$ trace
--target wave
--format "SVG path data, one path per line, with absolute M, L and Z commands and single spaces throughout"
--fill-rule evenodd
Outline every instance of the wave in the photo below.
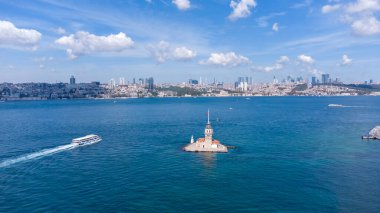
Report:
M 68 145 L 63 145 L 53 148 L 43 150 L 29 154 L 23 155 L 18 157 L 5 160 L 0 163 L 0 168 L 7 167 L 14 164 L 23 162 L 31 160 L 40 158 L 58 153 L 60 152 L 70 150 L 79 147 L 79 145 L 77 144 L 66 144 Z

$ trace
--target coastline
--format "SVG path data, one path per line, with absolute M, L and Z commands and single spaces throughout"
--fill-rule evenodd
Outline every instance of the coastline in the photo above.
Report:
M 56 100 L 60 101 L 75 100 L 116 100 L 137 99 L 165 99 L 184 98 L 189 99 L 194 98 L 248 98 L 269 97 L 380 97 L 380 94 L 373 95 L 369 94 L 365 95 L 262 95 L 230 96 L 173 96 L 161 97 L 157 96 L 147 97 L 121 97 L 99 98 L 66 98 L 58 99 L 60 98 L 55 99 L 39 98 L 20 98 L 4 99 L 0 99 L 0 103 L 9 102 L 30 101 L 49 101 Z

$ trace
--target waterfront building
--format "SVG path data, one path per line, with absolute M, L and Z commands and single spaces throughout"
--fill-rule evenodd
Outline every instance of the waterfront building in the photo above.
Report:
M 204 132 L 205 136 L 204 138 L 199 138 L 195 143 L 192 135 L 191 140 L 189 144 L 184 147 L 184 151 L 193 152 L 228 152 L 228 150 L 226 146 L 221 144 L 220 141 L 213 139 L 213 129 L 210 122 L 210 114 L 208 110 L 207 116 L 208 114 L 208 119 L 205 130 Z

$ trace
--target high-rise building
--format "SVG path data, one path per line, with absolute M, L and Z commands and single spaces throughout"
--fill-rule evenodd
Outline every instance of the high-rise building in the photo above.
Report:
M 313 85 L 317 84 L 317 78 L 314 76 L 313 75 L 311 82 L 312 86 Z
M 329 74 L 322 74 L 322 84 L 326 84 L 330 83 L 330 78 Z
M 116 81 L 112 78 L 111 80 L 110 78 L 109 84 L 110 88 L 114 89 L 116 86 Z
M 76 81 L 74 76 L 71 76 L 70 79 L 70 83 L 71 85 L 76 84 Z
M 148 78 L 146 83 L 148 88 L 149 93 L 150 92 L 153 92 L 154 90 L 154 81 L 153 77 L 149 77 L 151 78 Z
M 278 79 L 274 76 L 273 75 L 273 79 L 272 83 L 274 84 L 278 84 L 279 83 Z
M 119 80 L 119 85 L 123 86 L 124 84 L 125 86 L 125 78 L 124 77 L 120 77 Z
M 238 81 L 236 82 L 235 83 L 235 88 L 237 89 L 245 92 L 248 91 L 248 84 L 249 78 L 247 77 L 238 77 Z
M 142 78 L 139 78 L 138 81 L 140 85 L 144 85 L 147 84 L 148 79 L 143 80 L 145 79 Z

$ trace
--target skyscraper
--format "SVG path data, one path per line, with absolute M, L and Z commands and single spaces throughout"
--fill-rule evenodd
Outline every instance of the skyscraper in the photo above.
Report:
M 71 76 L 70 79 L 70 83 L 71 85 L 76 84 L 76 81 L 74 76 Z
M 124 84 L 125 86 L 125 78 L 124 77 L 120 77 L 119 80 L 119 85 L 123 86 Z
M 110 78 L 109 84 L 110 88 L 114 89 L 116 86 L 116 81 L 112 78 L 111 80 Z
M 313 85 L 317 84 L 317 78 L 314 76 L 313 75 L 311 82 L 312 86 Z
M 154 81 L 153 77 L 149 77 L 151 78 L 148 78 L 146 83 L 148 87 L 148 91 L 151 92 L 155 91 L 154 90 Z
M 329 74 L 322 74 L 322 84 L 327 84 L 331 81 L 330 80 Z

